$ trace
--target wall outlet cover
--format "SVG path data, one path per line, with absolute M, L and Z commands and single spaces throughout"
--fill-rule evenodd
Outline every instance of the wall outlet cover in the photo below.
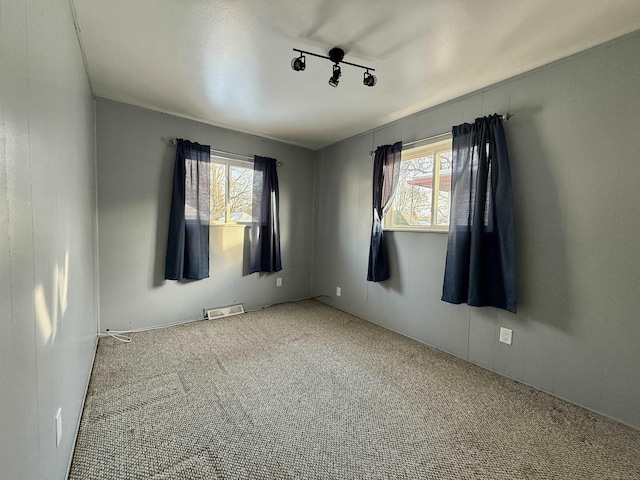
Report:
M 336 287 L 336 296 L 339 297 L 341 296 L 341 287 Z
M 512 330 L 507 328 L 502 327 L 500 328 L 499 341 L 501 342 L 510 345 L 512 344 Z

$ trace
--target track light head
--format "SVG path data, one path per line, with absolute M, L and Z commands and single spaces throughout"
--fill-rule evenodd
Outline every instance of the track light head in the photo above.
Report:
M 291 62 L 291 66 L 294 71 L 304 71 L 306 67 L 306 60 L 304 55 L 302 54 L 298 57 L 293 58 Z
M 335 64 L 334 66 L 333 64 L 333 72 L 328 82 L 332 87 L 337 87 L 339 83 L 339 79 L 341 75 L 341 70 L 339 66 L 340 65 Z
M 372 74 L 367 70 L 364 74 L 363 83 L 365 86 L 372 87 L 377 84 L 377 80 L 376 76 Z

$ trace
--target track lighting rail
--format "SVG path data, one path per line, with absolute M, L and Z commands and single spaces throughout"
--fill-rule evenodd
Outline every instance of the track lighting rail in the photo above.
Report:
M 332 61 L 334 60 L 331 57 L 323 55 L 317 54 L 311 52 L 305 51 L 299 49 L 293 48 L 293 51 L 299 52 L 301 54 L 309 55 L 314 56 L 319 58 L 323 58 Z M 375 69 L 370 67 L 365 66 L 342 60 L 339 61 L 335 63 L 341 63 L 360 68 L 370 71 L 375 71 Z
M 293 47 L 293 51 L 297 52 L 300 56 L 292 58 L 291 67 L 294 71 L 304 71 L 306 68 L 306 59 L 305 55 L 308 55 L 329 60 L 334 63 L 331 76 L 328 83 L 333 87 L 337 87 L 342 73 L 341 71 L 340 64 L 350 65 L 365 70 L 363 77 L 363 85 L 369 87 L 373 87 L 377 82 L 376 76 L 372 74 L 375 69 L 370 67 L 349 62 L 344 60 L 344 50 L 338 47 L 334 47 L 329 52 L 328 56 L 317 54 L 299 49 Z

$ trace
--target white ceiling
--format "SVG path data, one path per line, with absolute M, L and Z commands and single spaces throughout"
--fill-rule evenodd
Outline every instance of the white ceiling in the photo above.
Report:
M 640 28 L 640 0 L 239 0 L 72 0 L 89 76 L 94 95 L 314 149 L 322 147 L 567 56 Z M 362 85 L 363 70 L 343 65 L 339 87 L 333 88 L 327 84 L 331 71 L 330 61 L 307 56 L 307 70 L 295 73 L 290 66 L 296 48 L 324 55 L 335 45 L 346 50 L 345 61 L 374 67 L 379 83 L 371 89 Z

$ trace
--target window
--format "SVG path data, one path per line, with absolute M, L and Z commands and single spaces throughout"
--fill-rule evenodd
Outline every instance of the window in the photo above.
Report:
M 391 207 L 384 219 L 384 228 L 390 230 L 429 231 L 447 231 L 449 223 L 450 197 L 452 164 L 452 144 L 451 139 L 436 142 L 402 151 L 402 159 L 398 183 Z
M 210 202 L 210 225 L 245 225 L 251 222 L 252 214 L 253 179 L 253 164 L 216 156 L 211 156 L 210 187 L 211 191 Z

